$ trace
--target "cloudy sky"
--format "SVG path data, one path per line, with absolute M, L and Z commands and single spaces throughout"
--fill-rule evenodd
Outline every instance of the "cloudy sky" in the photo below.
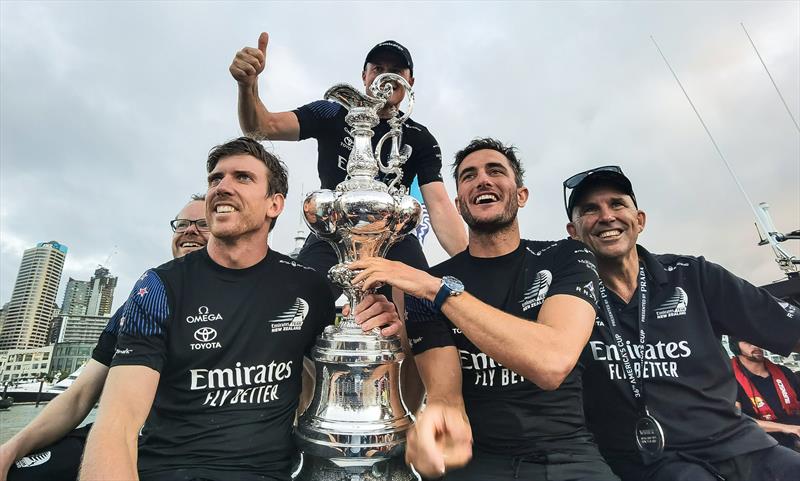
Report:
M 493 136 L 519 146 L 533 200 L 520 214 L 524 237 L 552 240 L 565 236 L 560 184 L 565 177 L 594 166 L 619 163 L 630 177 L 649 222 L 641 242 L 653 251 L 703 255 L 758 285 L 781 277 L 769 247 L 758 247 L 753 215 L 648 36 L 655 36 L 753 201 L 768 201 L 776 226 L 785 232 L 800 228 L 800 138 L 739 24 L 744 22 L 794 114 L 800 113 L 800 4 L 796 2 L 725 2 L 417 3 L 47 2 L 0 2 L 0 304 L 9 300 L 23 250 L 42 241 L 56 240 L 70 246 L 61 289 L 69 276 L 88 280 L 95 266 L 111 257 L 110 268 L 120 279 L 115 305 L 119 305 L 142 270 L 170 259 L 170 220 L 193 192 L 205 190 L 204 160 L 211 146 L 240 135 L 236 115 L 236 86 L 227 69 L 236 50 L 255 45 L 260 31 L 269 31 L 268 66 L 260 81 L 262 98 L 271 110 L 289 110 L 319 97 L 334 82 L 359 83 L 364 56 L 371 46 L 390 37 L 406 45 L 414 55 L 417 105 L 413 116 L 436 135 L 447 161 L 474 136 Z M 270 242 L 279 251 L 290 252 L 300 219 L 300 192 L 318 187 L 314 140 L 300 143 L 276 143 L 271 147 L 289 164 L 291 187 L 287 207 Z M 430 236 L 425 249 L 433 263 L 445 259 L 443 251 Z M 797 256 L 800 246 L 785 244 Z

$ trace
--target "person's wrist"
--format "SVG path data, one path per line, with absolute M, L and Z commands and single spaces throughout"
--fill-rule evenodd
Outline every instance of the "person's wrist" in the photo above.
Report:
M 442 283 L 441 278 L 431 276 L 427 284 L 425 296 L 426 300 L 433 302 L 437 295 L 441 287 Z

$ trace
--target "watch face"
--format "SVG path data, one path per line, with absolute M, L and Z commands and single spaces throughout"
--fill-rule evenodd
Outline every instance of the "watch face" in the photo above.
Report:
M 454 277 L 450 276 L 443 276 L 442 280 L 445 286 L 451 291 L 451 295 L 454 294 L 459 294 L 464 291 L 464 286 L 462 282 L 458 279 Z

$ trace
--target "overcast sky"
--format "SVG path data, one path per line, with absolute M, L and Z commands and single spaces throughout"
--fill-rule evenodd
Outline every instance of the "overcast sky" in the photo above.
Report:
M 800 138 L 739 24 L 744 21 L 796 118 L 800 110 L 800 2 L 753 2 L 377 3 L 7 2 L 0 3 L 0 304 L 9 301 L 23 249 L 54 239 L 69 246 L 61 293 L 68 277 L 87 279 L 111 254 L 110 269 L 120 278 L 114 306 L 119 306 L 142 271 L 170 259 L 170 221 L 192 193 L 205 191 L 204 163 L 209 147 L 240 135 L 236 115 L 236 86 L 227 69 L 236 50 L 255 45 L 260 31 L 270 32 L 267 69 L 260 79 L 261 95 L 270 110 L 289 110 L 318 98 L 335 82 L 359 83 L 364 56 L 373 44 L 392 38 L 406 45 L 414 56 L 417 104 L 413 117 L 437 136 L 445 157 L 448 192 L 454 193 L 448 170 L 453 154 L 475 136 L 492 136 L 519 146 L 533 198 L 520 214 L 524 237 L 551 240 L 565 236 L 561 183 L 568 175 L 599 165 L 620 164 L 631 179 L 648 223 L 640 242 L 652 251 L 703 255 L 758 285 L 782 277 L 769 247 L 758 247 L 753 215 L 648 36 L 655 36 L 754 202 L 768 201 L 777 228 L 785 232 L 800 228 Z M 315 141 L 276 143 L 271 147 L 290 167 L 290 192 L 286 208 L 270 240 L 278 251 L 290 252 L 300 219 L 301 186 L 307 191 L 317 187 Z M 446 257 L 432 235 L 425 248 L 432 264 Z M 797 256 L 800 246 L 785 244 Z

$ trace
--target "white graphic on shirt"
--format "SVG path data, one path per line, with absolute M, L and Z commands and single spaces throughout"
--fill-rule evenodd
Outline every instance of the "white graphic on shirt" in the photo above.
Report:
M 312 268 L 299 263 L 293 260 L 289 261 L 282 259 L 278 262 L 284 264 L 289 265 L 296 268 L 301 268 L 306 270 L 310 270 L 314 271 L 315 269 Z
M 558 243 L 554 243 L 549 245 L 538 251 L 534 251 L 530 249 L 532 248 L 526 246 L 526 250 L 530 253 L 536 256 L 540 256 L 546 251 L 558 245 Z
M 597 299 L 594 287 L 594 283 L 590 281 L 586 285 L 582 286 L 576 286 L 576 292 L 580 293 L 596 302 Z
M 45 452 L 36 453 L 20 458 L 15 464 L 17 468 L 27 468 L 41 465 L 49 461 L 51 457 L 51 451 L 43 451 Z
M 217 349 L 222 347 L 221 343 L 215 340 L 218 335 L 217 329 L 205 326 L 195 330 L 193 337 L 197 342 L 189 344 L 191 350 L 200 350 Z
M 199 306 L 197 315 L 191 315 L 186 317 L 186 322 L 191 324 L 192 323 L 196 323 L 211 322 L 219 320 L 223 320 L 223 316 L 218 313 L 211 313 L 207 306 Z
M 288 309 L 280 314 L 273 320 L 269 321 L 271 329 L 271 332 L 280 332 L 301 330 L 303 325 L 304 320 L 308 314 L 309 310 L 309 304 L 303 299 L 298 297 L 293 305 Z
M 675 293 L 660 306 L 655 310 L 657 319 L 678 316 L 686 315 L 689 299 L 688 301 L 688 296 L 682 288 L 676 286 Z
M 685 340 L 669 342 L 660 341 L 643 345 L 626 342 L 623 350 L 614 343 L 608 344 L 600 340 L 591 340 L 589 346 L 594 360 L 603 362 L 610 380 L 619 380 L 628 379 L 626 364 L 632 368 L 636 378 L 643 378 L 680 377 L 679 364 L 680 359 L 691 357 L 692 352 L 689 342 Z
M 212 407 L 216 407 L 235 404 L 262 404 L 271 402 L 279 399 L 278 389 L 280 382 L 289 379 L 292 374 L 292 361 L 277 362 L 273 361 L 268 364 L 260 364 L 249 366 L 243 366 L 241 362 L 236 362 L 233 367 L 208 369 L 192 369 L 188 372 L 190 376 L 189 383 L 191 391 L 206 391 L 206 395 L 203 405 Z
M 787 313 L 787 317 L 791 318 L 796 314 L 797 308 L 789 303 L 781 300 L 778 301 L 780 305 Z
M 677 262 L 676 264 L 672 265 L 665 266 L 665 270 L 669 271 L 669 272 L 673 271 L 679 267 L 688 267 L 689 265 L 688 263 L 682 262 Z
M 459 349 L 460 360 L 463 373 L 463 378 L 465 382 L 472 378 L 473 385 L 483 387 L 504 386 L 513 385 L 525 381 L 525 378 L 513 371 L 507 368 L 483 352 L 474 353 L 463 349 Z
M 527 311 L 529 309 L 540 305 L 543 303 L 548 291 L 549 287 L 552 282 L 552 273 L 548 270 L 542 270 L 537 273 L 532 284 L 523 294 L 523 298 L 519 301 L 522 306 L 523 311 Z

